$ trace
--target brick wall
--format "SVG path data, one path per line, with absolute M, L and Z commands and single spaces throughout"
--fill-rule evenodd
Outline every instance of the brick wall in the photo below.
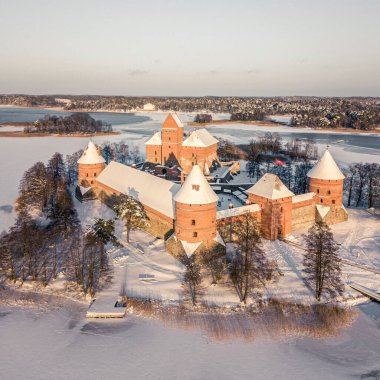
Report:
M 314 199 L 313 199 L 293 204 L 292 215 L 292 230 L 294 231 L 307 228 L 314 224 L 316 220 L 316 209 Z
M 214 144 L 208 147 L 188 147 L 184 146 L 182 147 L 180 164 L 185 173 L 188 174 L 191 170 L 193 165 L 198 164 L 204 173 L 204 168 L 206 162 L 210 168 L 212 163 L 217 157 L 217 144 Z
M 78 184 L 81 186 L 91 186 L 95 185 L 96 179 L 104 168 L 105 168 L 105 164 L 103 163 L 99 163 L 97 164 L 78 164 Z
M 309 191 L 316 193 L 316 203 L 325 206 L 336 207 L 340 208 L 342 206 L 343 184 L 343 180 L 325 180 L 310 178 L 309 185 Z
M 189 205 L 175 202 L 175 232 L 178 239 L 184 240 L 190 242 L 197 242 L 214 239 L 216 235 L 216 202 L 214 203 L 203 205 Z
M 157 164 L 162 164 L 162 158 L 161 149 L 161 145 L 146 145 L 146 160 L 149 162 Z

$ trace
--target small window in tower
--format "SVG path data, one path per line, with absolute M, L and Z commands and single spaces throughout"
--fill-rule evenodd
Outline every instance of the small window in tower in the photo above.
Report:
M 335 204 L 335 200 L 332 200 L 332 204 Z
M 94 177 L 96 177 L 96 171 L 94 174 Z
M 323 203 L 323 199 L 321 199 L 320 202 Z
M 86 173 L 86 177 L 88 177 L 88 173 Z
M 171 137 L 169 137 L 169 141 L 171 141 Z
M 319 194 L 319 189 L 317 189 L 317 193 Z
M 169 150 L 171 148 L 170 144 L 169 146 Z
M 193 219 L 191 222 L 191 225 L 195 225 L 196 223 L 197 222 Z
M 155 159 L 155 162 L 157 162 L 157 156 Z
M 194 166 L 194 162 L 192 162 L 192 166 Z
M 331 193 L 330 189 L 329 191 L 328 189 L 327 194 L 330 195 Z
M 197 237 L 197 232 L 193 232 L 193 237 Z
M 196 156 L 194 155 L 196 154 L 192 153 L 192 157 Z
M 157 151 L 155 151 L 155 155 L 157 155 Z
M 91 181 L 91 184 L 93 184 L 93 181 Z

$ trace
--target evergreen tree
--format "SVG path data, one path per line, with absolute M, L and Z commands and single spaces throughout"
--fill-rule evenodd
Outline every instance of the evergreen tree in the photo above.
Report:
M 343 293 L 344 286 L 341 280 L 341 260 L 338 255 L 338 247 L 333 237 L 331 230 L 327 224 L 323 222 L 316 222 L 309 230 L 307 235 L 304 235 L 307 249 L 303 262 L 306 278 L 315 290 L 315 297 L 319 302 L 322 296 L 326 294 L 332 299 Z
M 120 201 L 115 207 L 115 210 L 118 216 L 125 222 L 125 226 L 127 231 L 127 242 L 130 243 L 130 231 L 141 228 L 145 228 L 148 224 L 149 219 L 141 202 L 129 196 L 123 196 Z

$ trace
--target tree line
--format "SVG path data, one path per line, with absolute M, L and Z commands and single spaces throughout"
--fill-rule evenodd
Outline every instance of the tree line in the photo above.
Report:
M 63 273 L 68 284 L 76 284 L 78 289 L 87 294 L 93 295 L 102 285 L 110 279 L 110 269 L 105 248 L 107 244 L 119 244 L 114 234 L 114 220 L 95 219 L 94 223 L 89 226 L 82 226 L 77 214 L 69 187 L 73 179 L 69 177 L 67 168 L 61 154 L 55 153 L 46 165 L 39 161 L 24 173 L 19 186 L 19 196 L 16 203 L 17 217 L 15 224 L 5 233 L 0 236 L 0 277 L 21 285 L 29 279 L 45 286 L 58 277 L 58 273 Z
M 85 134 L 106 133 L 112 132 L 112 127 L 111 125 L 100 120 L 96 120 L 87 113 L 78 113 L 80 112 L 65 116 L 45 115 L 45 117 L 34 122 L 32 126 L 28 126 L 24 128 L 24 133 L 34 133 L 57 134 L 64 134 L 81 133 Z

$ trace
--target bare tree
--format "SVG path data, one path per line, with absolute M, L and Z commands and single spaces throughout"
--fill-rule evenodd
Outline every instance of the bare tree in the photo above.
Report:
M 182 283 L 183 290 L 185 295 L 190 297 L 193 306 L 195 306 L 199 298 L 203 292 L 201 272 L 201 267 L 196 260 L 195 255 L 193 255 L 185 261 L 185 265 L 186 267 Z
M 249 295 L 254 297 L 258 295 L 260 289 L 264 286 L 267 281 L 271 280 L 274 272 L 275 263 L 266 258 L 262 245 L 262 239 L 260 227 L 256 218 L 248 212 L 235 221 L 234 238 L 236 249 L 230 265 L 230 276 L 241 302 L 246 303 Z
M 307 248 L 303 262 L 306 278 L 315 290 L 315 297 L 319 302 L 324 294 L 327 294 L 331 299 L 343 293 L 344 286 L 341 280 L 341 260 L 338 255 L 338 247 L 333 237 L 331 230 L 327 224 L 323 222 L 317 222 L 309 229 L 308 234 L 304 236 Z

